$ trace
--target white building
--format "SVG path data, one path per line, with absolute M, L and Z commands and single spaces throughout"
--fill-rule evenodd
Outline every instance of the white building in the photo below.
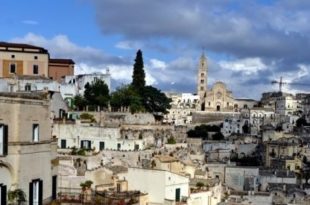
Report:
M 14 75 L 16 76 L 4 78 L 0 78 L 0 91 L 3 92 L 9 92 L 30 91 L 40 91 L 45 90 L 56 91 L 60 91 L 60 85 L 59 83 L 48 78 L 43 76 L 20 76 Z
M 164 120 L 162 120 L 166 123 L 178 125 L 182 125 L 191 124 L 192 122 L 192 112 L 196 110 L 196 107 L 198 103 L 199 97 L 198 95 L 195 95 L 191 93 L 167 93 L 166 96 L 172 99 L 171 105 L 171 109 L 169 109 L 167 114 L 165 115 L 164 116 Z
M 124 179 L 128 181 L 128 190 L 139 190 L 144 193 L 148 193 L 149 199 L 150 204 L 163 204 L 170 201 L 180 201 L 185 198 L 185 199 L 189 197 L 189 180 L 187 177 L 163 170 L 150 169 L 134 168 L 128 168 L 128 173 L 122 173 L 118 175 L 120 179 Z
M 223 123 L 223 127 L 221 128 L 221 132 L 225 137 L 225 138 L 229 136 L 234 133 L 235 134 L 243 134 L 243 127 L 245 123 L 248 123 L 248 120 L 241 119 L 237 118 L 234 118 L 230 119 L 225 119 Z
M 127 138 L 122 138 L 120 132 L 120 128 L 108 128 L 99 126 L 91 125 L 87 123 L 80 123 L 78 122 L 73 124 L 71 123 L 55 123 L 53 127 L 53 136 L 58 137 L 58 146 L 63 149 L 72 147 L 90 149 L 94 149 L 97 151 L 106 149 L 115 150 L 125 150 L 129 151 L 138 150 L 143 150 L 146 144 L 146 142 L 142 139 Z
M 281 96 L 276 99 L 276 113 L 282 115 L 291 115 L 295 112 L 297 111 L 298 103 L 294 96 Z
M 65 76 L 64 82 L 61 85 L 61 92 L 64 98 L 71 97 L 76 95 L 79 94 L 83 96 L 85 90 L 85 86 L 87 83 L 91 84 L 97 81 L 97 80 L 101 80 L 105 82 L 111 92 L 111 76 L 108 70 L 105 74 L 97 72 L 95 73 L 89 74 L 85 74 L 69 76 Z

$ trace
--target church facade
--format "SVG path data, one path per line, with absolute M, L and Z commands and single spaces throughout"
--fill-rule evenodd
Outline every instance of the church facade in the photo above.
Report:
M 207 61 L 206 57 L 202 54 L 199 61 L 198 71 L 197 88 L 197 94 L 199 97 L 199 106 L 197 106 L 198 110 L 202 111 L 219 112 L 237 112 L 243 108 L 249 108 L 253 107 L 256 101 L 247 99 L 234 99 L 231 91 L 227 87 L 225 83 L 220 81 L 216 82 L 209 90 L 207 86 L 208 72 Z

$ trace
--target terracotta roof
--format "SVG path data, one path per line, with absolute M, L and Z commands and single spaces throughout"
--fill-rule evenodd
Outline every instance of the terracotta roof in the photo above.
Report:
M 49 59 L 49 63 L 52 64 L 50 63 L 63 64 L 75 64 L 75 62 L 71 59 Z
M 36 49 L 40 50 L 39 52 L 45 53 L 49 53 L 48 52 L 45 48 L 31 45 L 27 44 L 17 43 L 1 42 L 0 43 L 0 47 L 13 48 L 31 49 Z

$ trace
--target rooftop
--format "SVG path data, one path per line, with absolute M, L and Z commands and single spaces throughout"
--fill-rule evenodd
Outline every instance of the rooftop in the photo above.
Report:
M 75 64 L 75 62 L 71 59 L 49 59 L 49 64 L 55 64 L 53 63 L 58 64 Z
M 40 53 L 44 53 L 48 54 L 48 51 L 42 47 L 35 46 L 27 44 L 17 43 L 4 42 L 0 42 L 0 50 L 5 51 L 16 51 L 29 52 Z M 17 50 L 17 49 L 21 49 L 22 50 Z M 36 50 L 38 51 L 35 51 Z

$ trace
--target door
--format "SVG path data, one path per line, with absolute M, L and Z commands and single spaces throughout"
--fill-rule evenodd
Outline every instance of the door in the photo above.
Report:
M 175 194 L 175 201 L 178 202 L 180 201 L 181 192 L 180 188 L 177 188 Z
M 61 142 L 61 148 L 63 149 L 67 148 L 66 144 L 66 140 L 64 139 L 62 139 Z
M 7 194 L 7 189 L 5 185 L 0 184 L 0 204 L 2 204 L 6 205 L 7 203 L 7 196 L 6 198 Z
M 56 176 L 52 176 L 52 198 L 54 201 L 57 197 L 57 174 Z
M 100 150 L 104 150 L 105 148 L 105 142 L 100 142 L 99 145 Z

